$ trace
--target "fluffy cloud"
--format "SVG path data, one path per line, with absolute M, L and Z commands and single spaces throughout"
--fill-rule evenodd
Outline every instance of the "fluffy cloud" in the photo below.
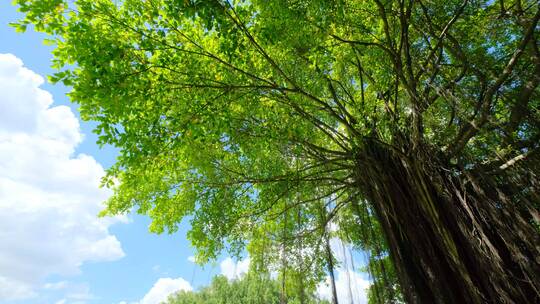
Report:
M 240 277 L 248 272 L 250 261 L 249 256 L 245 259 L 235 262 L 229 257 L 220 263 L 221 274 L 228 278 L 229 280 L 236 279 L 240 278 Z
M 371 284 L 369 280 L 363 278 L 363 276 L 358 272 L 353 270 L 352 267 L 354 259 L 347 245 L 343 244 L 340 240 L 334 238 L 330 240 L 330 246 L 334 256 L 339 263 L 338 267 L 334 270 L 335 278 L 336 290 L 338 297 L 338 302 L 342 303 L 367 304 L 367 290 Z M 317 287 L 317 292 L 320 298 L 330 300 L 332 299 L 331 280 L 329 275 L 324 282 L 320 283 Z
M 51 290 L 59 290 L 63 289 L 67 287 L 69 283 L 66 281 L 58 281 L 60 282 L 48 283 L 44 284 L 43 287 L 44 289 Z
M 138 304 L 157 304 L 161 303 L 167 299 L 169 295 L 179 291 L 191 291 L 192 289 L 191 284 L 182 278 L 178 278 L 174 279 L 170 278 L 160 278 Z M 125 303 L 124 301 L 120 303 Z
M 109 261 L 121 258 L 124 253 L 118 240 L 108 232 L 108 227 L 118 219 L 97 219 L 96 215 L 102 207 L 101 203 L 110 195 L 110 191 L 98 187 L 105 170 L 91 156 L 73 153 L 82 139 L 78 120 L 68 106 L 52 106 L 53 98 L 47 91 L 39 88 L 44 81 L 41 76 L 24 67 L 21 60 L 10 54 L 0 54 L 0 270 L 0 300 L 35 297 L 40 285 L 44 289 L 43 281 L 50 275 L 71 275 L 79 273 L 79 267 L 86 261 Z
M 19 300 L 34 297 L 37 295 L 28 285 L 23 282 L 18 281 L 13 279 L 2 276 L 0 276 L 0 299 L 9 300 Z

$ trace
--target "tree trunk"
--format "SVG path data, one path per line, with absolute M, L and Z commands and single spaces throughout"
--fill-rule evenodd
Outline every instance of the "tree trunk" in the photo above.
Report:
M 517 206 L 510 190 L 501 190 L 501 185 L 496 183 L 486 174 L 454 170 L 433 153 L 418 153 L 413 157 L 394 152 L 374 140 L 365 144 L 364 149 L 358 157 L 358 167 L 357 182 L 361 192 L 371 204 L 382 226 L 405 298 L 410 303 L 540 303 L 540 246 L 539 235 L 531 224 L 530 216 L 520 211 L 521 206 Z

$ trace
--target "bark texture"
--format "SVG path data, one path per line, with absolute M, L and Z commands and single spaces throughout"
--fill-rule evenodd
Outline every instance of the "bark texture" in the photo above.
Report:
M 446 162 L 443 157 L 427 149 L 411 155 L 392 150 L 374 140 L 366 142 L 359 158 L 357 180 L 359 186 L 374 210 L 384 231 L 405 298 L 410 303 L 540 303 L 540 240 L 534 217 L 538 212 L 538 177 L 533 169 L 506 171 L 460 170 Z M 534 160 L 528 165 L 539 163 Z M 520 176 L 526 172 L 529 176 Z

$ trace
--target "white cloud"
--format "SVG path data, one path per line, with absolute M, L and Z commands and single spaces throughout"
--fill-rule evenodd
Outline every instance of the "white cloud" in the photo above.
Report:
M 32 298 L 38 295 L 27 285 L 23 282 L 18 281 L 14 279 L 8 278 L 0 275 L 0 299 L 7 300 L 18 300 Z
M 66 281 L 58 281 L 60 282 L 51 283 L 47 283 L 43 285 L 44 290 L 45 289 L 52 290 L 58 290 L 66 288 L 68 286 L 68 282 Z
M 192 263 L 196 263 L 196 259 L 195 256 L 189 256 L 187 259 L 188 261 Z
M 21 60 L 10 54 L 0 54 L 0 270 L 0 300 L 29 298 L 35 296 L 38 289 L 44 287 L 43 282 L 48 275 L 72 275 L 80 272 L 79 267 L 86 261 L 112 261 L 125 256 L 120 243 L 108 230 L 109 226 L 120 219 L 99 219 L 95 216 L 102 207 L 101 203 L 110 195 L 110 190 L 99 188 L 101 177 L 104 173 L 103 167 L 90 156 L 73 152 L 82 139 L 78 120 L 68 106 L 52 106 L 52 95 L 38 87 L 45 81 L 41 76 L 24 67 Z
M 161 303 L 167 299 L 169 295 L 179 291 L 191 291 L 192 289 L 190 283 L 180 277 L 175 279 L 169 278 L 160 278 L 138 304 L 157 304 Z
M 248 257 L 235 263 L 230 257 L 228 257 L 220 263 L 221 274 L 228 278 L 229 280 L 236 279 L 240 278 L 240 277 L 248 272 L 250 262 L 250 258 Z

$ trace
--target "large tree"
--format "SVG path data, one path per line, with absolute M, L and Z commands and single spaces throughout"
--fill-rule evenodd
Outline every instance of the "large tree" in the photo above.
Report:
M 315 232 L 324 240 L 330 223 L 349 223 L 338 228 L 356 232 L 365 246 L 383 252 L 387 246 L 406 300 L 411 303 L 523 303 L 540 301 L 539 179 L 540 99 L 539 5 L 537 1 L 428 0 L 310 1 L 84 0 L 15 0 L 26 15 L 17 27 L 23 31 L 27 24 L 53 35 L 55 66 L 61 70 L 50 78 L 73 87 L 70 98 L 79 104 L 82 118 L 99 121 L 100 142 L 118 146 L 122 153 L 103 182 L 116 185 L 114 196 L 108 201 L 106 213 L 113 214 L 136 210 L 152 217 L 152 231 L 176 230 L 178 222 L 189 215 L 192 227 L 188 234 L 203 261 L 226 247 L 238 252 L 246 244 L 268 239 L 280 243 Z M 366 244 L 364 216 L 377 218 L 384 240 Z M 384 269 L 384 254 L 380 255 L 378 268 Z M 269 228 L 257 235 L 257 226 Z

